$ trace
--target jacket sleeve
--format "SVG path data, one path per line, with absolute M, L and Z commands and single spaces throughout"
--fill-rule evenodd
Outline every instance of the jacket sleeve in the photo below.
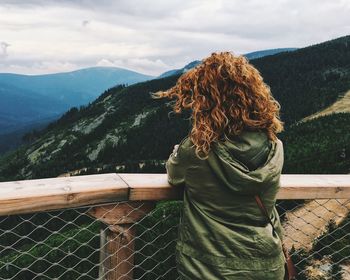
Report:
M 185 185 L 185 178 L 186 170 L 188 165 L 188 161 L 187 151 L 184 147 L 184 142 L 186 138 L 179 143 L 179 144 L 178 148 L 171 153 L 166 163 L 167 177 L 168 183 L 174 186 L 180 186 Z

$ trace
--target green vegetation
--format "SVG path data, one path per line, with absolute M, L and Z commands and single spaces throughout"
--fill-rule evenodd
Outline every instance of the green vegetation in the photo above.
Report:
M 0 274 L 2 279 L 26 280 L 31 279 L 60 279 L 64 280 L 79 279 L 97 279 L 100 262 L 99 257 L 100 243 L 100 228 L 107 229 L 101 222 L 89 217 L 81 210 L 66 210 L 61 212 L 42 213 L 35 215 L 24 215 L 5 218 L 1 223 L 0 240 Z M 159 202 L 152 212 L 135 225 L 138 238 L 135 241 L 135 261 L 136 267 L 134 272 L 135 278 L 145 280 L 154 279 L 154 275 L 164 275 L 164 279 L 177 279 L 176 268 L 170 269 L 175 261 L 173 254 L 175 247 L 182 202 L 177 201 Z M 19 227 L 13 227 L 22 219 L 29 219 Z M 4 234 L 6 228 L 12 231 Z M 8 249 L 4 249 L 7 245 L 12 246 Z M 39 228 L 38 225 L 46 225 Z
M 0 274 L 3 279 L 14 279 L 18 280 L 37 279 L 61 279 L 65 280 L 78 279 L 97 279 L 98 273 L 98 267 L 94 267 L 99 261 L 99 227 L 100 223 L 96 222 L 88 225 L 78 225 L 75 229 L 64 230 L 62 229 L 58 232 L 51 233 L 49 237 L 41 242 L 34 243 L 34 242 L 29 243 L 10 253 L 0 255 Z
M 137 231 L 140 238 L 136 239 L 135 244 L 136 249 L 135 260 L 136 268 L 134 272 L 134 279 L 151 280 L 158 278 L 156 277 L 163 276 L 160 279 L 174 280 L 179 278 L 175 267 L 175 257 L 174 255 L 177 237 L 179 220 L 182 208 L 182 201 L 170 201 L 168 202 L 158 202 L 156 209 L 137 224 Z
M 340 263 L 350 259 L 350 235 L 345 233 L 350 233 L 350 216 L 347 216 L 338 226 L 333 219 L 329 221 L 328 226 L 327 224 L 326 232 L 315 240 L 311 253 L 313 254 L 315 258 L 320 259 L 326 255 L 331 255 L 331 260 L 335 263 Z
M 342 273 L 340 265 L 348 262 L 350 258 L 350 250 L 349 246 L 350 242 L 350 237 L 348 233 L 350 230 L 350 214 L 338 225 L 336 225 L 333 219 L 330 220 L 324 233 L 315 239 L 311 251 L 307 252 L 303 249 L 296 251 L 294 246 L 290 252 L 290 253 L 298 271 L 298 280 L 309 280 L 307 269 L 305 268 L 313 266 L 313 262 L 316 260 L 321 260 L 327 256 L 331 262 L 331 266 L 328 278 L 316 278 L 319 279 L 326 279 L 343 280 Z
M 285 147 L 285 161 L 283 173 L 327 174 L 334 174 L 341 173 L 343 174 L 350 173 L 350 132 L 350 113 L 337 113 L 294 125 L 288 128 L 285 132 L 280 135 Z

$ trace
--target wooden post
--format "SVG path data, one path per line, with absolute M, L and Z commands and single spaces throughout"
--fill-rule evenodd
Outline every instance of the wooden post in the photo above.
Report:
M 105 255 L 107 250 L 102 250 L 102 248 L 105 248 L 106 244 L 106 230 L 102 228 L 100 230 L 100 244 L 99 259 L 100 261 L 106 259 L 106 255 Z M 103 275 L 106 273 L 103 265 L 100 265 L 99 268 L 99 280 L 102 280 Z
M 100 258 L 99 280 L 133 280 L 134 254 L 134 241 L 136 232 L 136 228 L 134 224 L 148 213 L 155 207 L 156 201 L 126 201 L 111 205 L 93 207 L 88 213 L 90 215 L 100 220 L 109 226 L 106 229 L 101 231 Z

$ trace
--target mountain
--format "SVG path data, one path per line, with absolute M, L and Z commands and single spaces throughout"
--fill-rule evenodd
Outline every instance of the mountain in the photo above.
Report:
M 173 75 L 177 75 L 185 72 L 193 68 L 199 64 L 200 64 L 200 61 L 198 60 L 196 60 L 191 62 L 182 68 L 180 69 L 176 69 L 167 71 L 158 76 L 158 78 L 163 78 L 168 77 Z
M 54 117 L 49 117 L 41 120 L 37 122 L 30 123 L 26 123 L 24 127 L 21 127 L 15 130 L 8 133 L 0 134 L 0 155 L 6 152 L 14 149 L 18 147 L 22 144 L 24 143 L 23 138 L 26 134 L 28 139 L 30 135 L 36 135 L 37 132 L 45 128 L 48 124 L 54 121 L 60 117 L 58 116 L 52 116 Z
M 132 84 L 154 78 L 151 76 L 142 74 L 132 71 L 115 67 L 92 67 L 69 72 L 40 75 L 26 75 L 6 73 L 0 73 L 0 84 L 5 84 L 15 86 L 20 89 L 25 89 L 38 94 L 59 100 L 70 106 L 76 106 L 86 104 L 90 101 L 94 100 L 102 91 L 115 85 L 122 84 Z
M 0 96 L 1 100 L 0 107 L 0 154 L 11 149 L 18 147 L 22 142 L 21 137 L 34 128 L 42 127 L 50 121 L 57 119 L 66 111 L 71 107 L 85 105 L 92 101 L 104 90 L 119 84 L 131 84 L 153 78 L 136 72 L 120 68 L 112 67 L 93 67 L 70 72 L 41 75 L 25 75 L 6 73 L 0 73 Z
M 84 105 L 96 98 L 102 91 L 118 84 L 131 84 L 151 79 L 153 77 L 125 69 L 113 67 L 93 67 L 69 72 L 52 74 L 38 75 L 26 75 L 6 73 L 0 73 L 0 97 L 2 101 L 0 104 L 0 134 L 17 130 L 25 126 L 30 122 L 36 122 L 49 117 L 58 116 L 70 108 L 74 106 Z
M 350 36 L 345 36 L 339 38 L 300 49 L 290 52 L 283 52 L 273 55 L 255 59 L 251 61 L 262 74 L 266 83 L 271 86 L 272 93 L 282 105 L 282 118 L 289 124 L 293 123 L 303 118 L 329 106 L 346 93 L 350 88 Z
M 107 90 L 89 105 L 71 109 L 41 132 L 32 137 L 32 142 L 0 158 L 0 180 L 10 180 L 51 177 L 82 168 L 88 173 L 99 172 L 164 172 L 164 162 L 168 157 L 174 145 L 180 141 L 188 132 L 191 126 L 188 113 L 178 116 L 170 112 L 173 101 L 151 99 L 149 93 L 167 89 L 174 85 L 181 74 L 143 82 L 128 86 L 121 85 Z M 345 162 L 333 168 L 334 162 L 320 162 L 315 155 L 316 150 L 324 152 L 334 149 L 347 149 L 347 124 L 343 130 L 341 125 L 345 125 L 349 118 L 349 114 L 335 120 L 335 115 L 324 117 L 325 123 L 321 118 L 296 126 L 299 120 L 329 106 L 350 89 L 350 35 L 290 52 L 284 52 L 252 60 L 251 61 L 259 70 L 276 98 L 281 104 L 282 119 L 286 124 L 285 140 L 287 172 L 304 171 L 287 164 L 291 160 L 295 162 L 303 158 L 314 158 L 307 163 L 313 166 L 312 172 L 322 169 L 322 173 L 328 170 L 343 172 L 350 167 L 349 158 L 345 158 Z M 322 146 L 318 146 L 318 137 L 322 137 Z M 305 145 L 310 140 L 315 142 Z M 314 131 L 311 135 L 307 131 Z M 323 129 L 323 123 L 327 124 Z
M 282 52 L 293 51 L 297 49 L 298 48 L 278 48 L 276 49 L 271 49 L 259 51 L 251 52 L 252 53 L 243 54 L 249 59 L 253 59 L 276 54 Z M 169 76 L 183 73 L 193 68 L 199 64 L 200 64 L 200 60 L 196 60 L 191 62 L 182 68 L 167 71 L 158 76 L 158 78 L 162 78 L 167 77 Z
M 16 86 L 3 83 L 0 83 L 0 96 L 1 100 L 0 107 L 0 135 L 30 126 L 31 123 L 50 117 L 54 117 L 58 118 L 62 112 L 63 112 L 67 109 L 67 105 L 63 102 L 54 98 L 47 96 L 43 96 L 28 89 L 21 89 Z
M 257 51 L 245 54 L 244 56 L 245 56 L 250 60 L 258 58 L 261 58 L 266 56 L 273 55 L 283 52 L 289 52 L 297 50 L 297 48 L 278 48 L 274 49 L 271 49 L 259 51 Z

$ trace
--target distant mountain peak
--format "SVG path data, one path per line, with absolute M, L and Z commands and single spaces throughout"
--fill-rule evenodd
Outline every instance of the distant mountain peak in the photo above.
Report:
M 257 58 L 266 57 L 264 56 L 274 55 L 282 52 L 293 51 L 298 49 L 296 48 L 278 48 L 274 49 L 270 49 L 259 51 L 252 52 L 250 53 L 244 54 L 244 56 L 251 60 Z M 158 76 L 157 78 L 162 78 L 170 76 L 179 74 L 184 73 L 200 64 L 201 62 L 200 60 L 196 60 L 189 63 L 182 68 L 167 71 Z
M 24 127 L 29 122 L 40 122 L 40 120 L 61 114 L 68 110 L 70 107 L 85 105 L 94 100 L 104 91 L 117 85 L 122 84 L 132 84 L 145 81 L 155 77 L 146 75 L 130 70 L 117 67 L 101 66 L 78 69 L 73 71 L 39 75 L 30 75 L 10 73 L 0 73 L 0 96 L 1 100 L 0 107 L 0 115 L 4 116 L 0 122 L 0 134 L 4 133 L 8 133 Z

